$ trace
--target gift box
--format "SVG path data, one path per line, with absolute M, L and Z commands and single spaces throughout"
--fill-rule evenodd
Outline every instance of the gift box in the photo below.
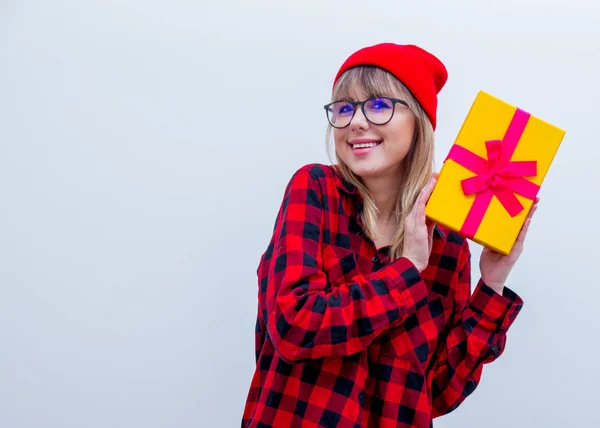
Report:
M 425 213 L 428 218 L 457 232 L 461 235 L 504 255 L 509 254 L 515 242 L 565 134 L 565 131 L 481 90 L 475 99 L 454 143 L 449 152 L 439 173 L 438 181 L 426 206 Z

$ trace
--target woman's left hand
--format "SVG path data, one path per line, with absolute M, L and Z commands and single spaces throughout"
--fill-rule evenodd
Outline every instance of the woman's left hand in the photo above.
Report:
M 523 245 L 532 217 L 536 210 L 539 199 L 537 197 L 524 223 L 516 241 L 510 253 L 506 256 L 484 247 L 481 254 L 480 261 L 480 270 L 483 282 L 499 294 L 503 294 L 503 289 L 510 272 L 517 261 L 523 250 Z

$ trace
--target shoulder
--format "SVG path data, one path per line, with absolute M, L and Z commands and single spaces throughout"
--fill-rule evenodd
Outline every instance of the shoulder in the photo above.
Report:
M 306 164 L 297 169 L 292 173 L 287 185 L 286 193 L 293 189 L 307 189 L 318 190 L 322 193 L 325 193 L 320 189 L 326 189 L 330 188 L 330 184 L 334 183 L 338 180 L 334 166 L 317 163 L 309 163 L 311 164 Z
M 311 164 L 306 164 L 297 169 L 292 175 L 292 178 L 299 176 L 308 176 L 314 180 L 334 179 L 336 174 L 334 167 L 332 165 L 328 165 L 317 163 L 309 163 Z

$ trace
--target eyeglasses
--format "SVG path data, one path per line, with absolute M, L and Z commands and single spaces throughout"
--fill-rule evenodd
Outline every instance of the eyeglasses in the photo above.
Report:
M 366 119 L 371 123 L 377 125 L 383 125 L 389 122 L 393 117 L 395 104 L 398 103 L 408 106 L 406 101 L 394 98 L 384 97 L 373 97 L 363 101 L 352 102 L 346 101 L 338 101 L 324 105 L 329 123 L 335 128 L 343 128 L 349 125 L 356 112 L 357 106 L 361 106 L 362 111 Z

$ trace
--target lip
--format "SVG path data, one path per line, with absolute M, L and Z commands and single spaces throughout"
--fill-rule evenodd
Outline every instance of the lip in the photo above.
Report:
M 360 144 L 371 143 L 376 142 L 376 143 L 384 141 L 380 139 L 366 139 L 362 138 L 364 139 L 356 139 L 350 140 L 349 139 L 348 144 L 352 145 L 355 144 Z
M 370 139 L 354 139 L 354 140 L 347 141 L 351 151 L 354 155 L 359 156 L 365 155 L 374 150 L 378 148 L 384 140 Z M 364 144 L 367 143 L 380 143 L 373 147 L 355 149 L 351 146 L 354 144 Z

